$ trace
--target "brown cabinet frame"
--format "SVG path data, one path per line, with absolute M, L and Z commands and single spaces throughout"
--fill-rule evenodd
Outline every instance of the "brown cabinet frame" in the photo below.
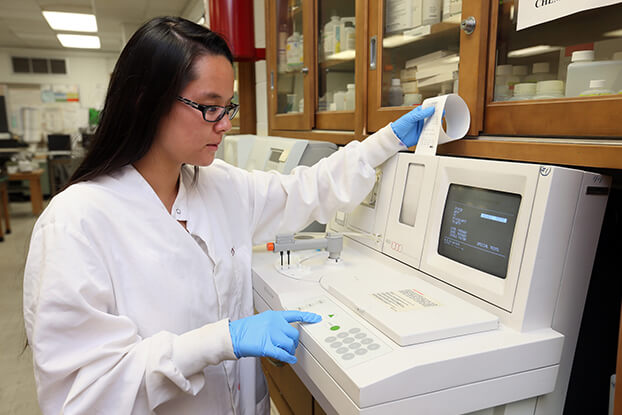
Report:
M 460 50 L 459 93 L 468 104 L 471 114 L 471 125 L 467 138 L 439 146 L 437 154 L 533 162 L 585 167 L 622 169 L 622 139 L 622 125 L 617 114 L 622 113 L 622 98 L 611 97 L 513 102 L 492 102 L 499 2 L 495 0 L 463 0 L 463 17 L 474 16 L 477 22 L 476 31 L 471 35 L 460 32 Z M 305 83 L 305 113 L 276 115 L 276 93 L 270 89 L 270 72 L 276 69 L 276 31 L 270 29 L 276 26 L 276 12 L 272 2 L 267 3 L 266 11 L 269 114 L 269 135 L 329 141 L 342 145 L 354 140 L 360 140 L 407 112 L 409 107 L 380 108 L 381 72 L 369 70 L 369 42 L 372 36 L 378 36 L 378 45 L 382 43 L 383 8 L 380 3 L 369 0 L 356 0 L 357 54 L 355 59 L 356 109 L 355 113 L 316 113 L 316 72 L 318 32 L 317 27 L 317 9 L 313 0 L 303 0 L 306 13 L 313 17 L 312 25 L 305 25 L 305 39 L 313 38 L 315 42 L 305 42 L 305 64 L 310 70 L 306 80 L 313 83 L 308 87 Z M 382 62 L 382 48 L 377 46 L 377 62 Z
M 490 0 L 490 9 L 491 17 L 488 56 L 486 100 L 483 133 L 494 135 L 523 136 L 550 137 L 613 137 L 622 138 L 622 123 L 619 118 L 622 111 L 622 96 L 608 96 L 588 98 L 568 98 L 556 100 L 537 100 L 513 102 L 493 102 L 493 95 L 495 75 L 495 59 L 497 48 L 497 38 L 499 7 L 499 1 Z

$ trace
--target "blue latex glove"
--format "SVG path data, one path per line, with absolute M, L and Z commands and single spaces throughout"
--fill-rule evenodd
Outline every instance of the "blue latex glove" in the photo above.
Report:
M 425 118 L 430 117 L 434 112 L 434 107 L 428 107 L 423 109 L 420 105 L 408 113 L 391 123 L 391 127 L 396 136 L 408 147 L 416 145 L 419 139 L 424 123 Z
M 316 323 L 322 320 L 321 316 L 310 312 L 292 311 L 265 311 L 265 312 L 238 320 L 229 323 L 230 333 L 235 354 L 238 358 L 252 356 L 259 357 L 264 356 L 274 358 L 287 363 L 296 363 L 295 351 L 298 345 L 299 331 L 288 323 L 295 322 Z

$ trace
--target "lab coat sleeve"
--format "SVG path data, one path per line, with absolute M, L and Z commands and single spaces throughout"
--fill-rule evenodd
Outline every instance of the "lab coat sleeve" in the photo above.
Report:
M 34 230 L 25 270 L 24 287 L 24 316 L 29 343 L 33 351 L 33 361 L 40 405 L 44 414 L 110 414 L 130 414 L 134 408 L 149 408 L 150 410 L 182 393 L 196 394 L 205 384 L 202 368 L 226 359 L 235 359 L 226 319 L 180 335 L 164 332 L 142 339 L 134 323 L 127 317 L 115 313 L 114 289 L 107 274 L 105 263 L 85 237 L 67 226 L 56 224 L 47 224 Z
M 310 167 L 300 166 L 292 170 L 291 174 L 283 175 L 273 172 L 256 172 L 251 176 L 250 197 L 253 202 L 253 243 L 258 244 L 273 240 L 276 234 L 296 232 L 314 220 L 326 224 L 337 210 L 352 211 L 372 189 L 376 178 L 375 168 L 397 152 L 406 149 L 388 125 L 362 142 L 353 141 L 335 153 Z

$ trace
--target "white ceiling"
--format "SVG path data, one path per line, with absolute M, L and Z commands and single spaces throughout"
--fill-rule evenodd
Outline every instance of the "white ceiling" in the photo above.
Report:
M 56 37 L 56 32 L 51 29 L 42 15 L 41 10 L 62 11 L 84 13 L 95 13 L 97 21 L 98 32 L 101 42 L 101 52 L 119 52 L 124 42 L 136 29 L 140 24 L 153 17 L 167 15 L 183 16 L 196 22 L 203 14 L 203 0 L 0 0 L 0 47 L 9 48 L 60 49 L 69 50 L 62 47 Z

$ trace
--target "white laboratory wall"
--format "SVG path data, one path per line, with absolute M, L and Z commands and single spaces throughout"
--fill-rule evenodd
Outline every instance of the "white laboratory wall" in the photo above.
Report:
M 110 77 L 118 56 L 119 55 L 107 53 L 81 53 L 61 50 L 57 51 L 29 49 L 29 50 L 0 48 L 0 83 L 17 84 L 67 84 L 79 86 L 80 104 L 84 108 L 102 108 L 103 102 Z M 43 58 L 57 58 L 66 60 L 67 74 L 62 75 L 56 74 L 13 74 L 11 56 Z
M 266 61 L 262 60 L 255 62 L 256 94 L 256 112 L 257 122 L 256 131 L 257 135 L 268 135 L 268 116 L 267 109 L 268 105 L 267 88 Z M 254 26 L 255 48 L 266 48 L 265 13 L 265 0 L 254 0 L 253 4 L 254 14 Z

